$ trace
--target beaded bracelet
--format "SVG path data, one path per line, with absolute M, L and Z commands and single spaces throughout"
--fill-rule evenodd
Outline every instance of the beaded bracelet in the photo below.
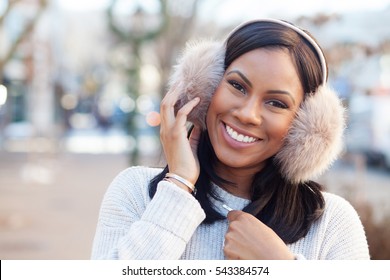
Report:
M 176 174 L 172 173 L 167 173 L 165 176 L 165 178 L 171 178 L 176 180 L 180 182 L 186 186 L 193 192 L 195 193 L 195 186 L 190 182 L 184 178 Z

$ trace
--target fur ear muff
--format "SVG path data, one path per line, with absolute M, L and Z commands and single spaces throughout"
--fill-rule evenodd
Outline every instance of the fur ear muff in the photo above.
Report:
M 172 89 L 178 90 L 181 94 L 175 106 L 175 114 L 185 104 L 196 97 L 200 97 L 200 102 L 188 116 L 188 121 L 200 126 L 203 130 L 207 128 L 205 123 L 207 110 L 209 106 L 211 99 L 223 76 L 224 72 L 224 68 L 225 48 L 223 43 L 207 40 L 201 40 L 188 43 L 183 53 L 174 69 L 169 82 L 169 90 Z
M 336 93 L 327 86 L 320 86 L 315 93 L 307 97 L 299 109 L 286 137 L 283 146 L 275 156 L 275 160 L 279 167 L 282 175 L 288 180 L 294 183 L 300 183 L 322 174 L 337 158 L 343 147 L 343 131 L 345 127 L 345 110 Z M 189 43 L 174 69 L 169 82 L 169 90 L 178 90 L 181 94 L 175 106 L 175 113 L 186 103 L 196 97 L 200 97 L 201 101 L 188 116 L 188 120 L 206 130 L 206 114 L 212 97 L 224 74 L 225 45 L 221 42 L 203 41 Z
M 335 161 L 342 150 L 343 146 L 343 133 L 345 126 L 345 109 L 342 104 L 336 93 L 327 86 L 321 86 L 314 94 L 306 98 L 298 112 L 296 117 L 293 122 L 285 139 L 284 145 L 274 158 L 280 167 L 281 174 L 287 179 L 295 183 L 303 182 L 309 179 L 320 175 Z

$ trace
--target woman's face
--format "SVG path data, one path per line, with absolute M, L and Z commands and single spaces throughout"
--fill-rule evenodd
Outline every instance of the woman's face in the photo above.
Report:
M 266 160 L 277 153 L 281 147 L 286 134 L 303 98 L 304 93 L 299 78 L 288 51 L 283 49 L 266 49 L 262 48 L 251 51 L 237 58 L 227 69 L 222 80 L 211 101 L 206 120 L 208 131 L 212 145 L 219 160 L 217 169 L 225 168 L 246 170 L 250 172 L 256 172 L 262 169 Z

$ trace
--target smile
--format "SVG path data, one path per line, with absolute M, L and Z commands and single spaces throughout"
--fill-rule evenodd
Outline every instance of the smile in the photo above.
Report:
M 253 138 L 255 137 L 248 136 L 241 134 L 240 134 L 231 128 L 230 126 L 226 125 L 226 130 L 229 136 L 233 139 L 239 142 L 246 143 L 252 143 L 260 139 L 257 138 Z

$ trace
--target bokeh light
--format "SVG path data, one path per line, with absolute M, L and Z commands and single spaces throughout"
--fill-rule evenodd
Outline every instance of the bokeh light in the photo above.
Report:
M 146 116 L 146 120 L 147 124 L 153 127 L 159 126 L 161 122 L 160 114 L 158 112 L 152 111 L 153 112 L 149 112 Z

